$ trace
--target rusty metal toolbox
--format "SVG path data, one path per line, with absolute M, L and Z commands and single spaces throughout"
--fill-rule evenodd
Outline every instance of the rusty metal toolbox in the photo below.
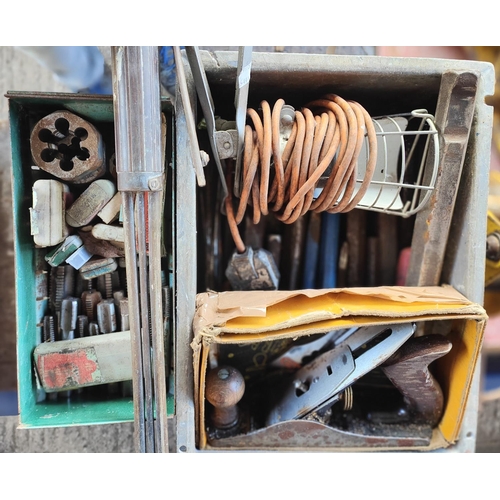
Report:
M 401 295 L 421 287 L 449 286 L 476 309 L 478 322 L 485 321 L 481 306 L 484 290 L 488 180 L 493 110 L 484 101 L 494 90 L 494 70 L 491 64 L 468 61 L 330 55 L 254 53 L 251 62 L 248 107 L 260 111 L 265 100 L 271 106 L 280 99 L 295 110 L 332 94 L 360 103 L 371 117 L 389 117 L 389 121 L 414 111 L 433 118 L 438 138 L 425 162 L 425 170 L 415 183 L 421 182 L 423 203 L 417 211 L 402 213 L 416 205 L 412 202 L 382 207 L 385 216 L 398 218 L 398 227 L 407 238 L 402 246 L 410 250 L 409 265 Z M 189 120 L 179 95 L 176 100 L 176 152 L 174 262 L 175 285 L 174 304 L 175 396 L 174 436 L 176 452 L 214 451 L 218 446 L 206 446 L 208 404 L 203 399 L 208 366 L 216 366 L 223 352 L 208 353 L 200 366 L 199 348 L 207 338 L 193 335 L 193 320 L 205 320 L 204 291 L 218 299 L 229 288 L 224 279 L 224 270 L 235 243 L 222 243 L 222 236 L 227 230 L 226 212 L 222 209 L 221 180 L 213 160 L 205 168 L 207 186 L 199 188 L 190 151 Z M 212 105 L 217 118 L 235 120 L 234 90 L 237 78 L 238 52 L 199 52 L 213 100 Z M 478 408 L 480 362 L 472 359 L 467 357 L 471 369 L 465 399 L 460 409 L 461 423 L 444 449 L 448 451 L 474 452 Z M 300 436 L 293 437 L 296 430 L 292 424 L 273 443 L 272 450 L 341 450 L 327 438 L 318 444 L 318 427 L 303 421 Z M 292 281 L 293 259 L 287 262 L 284 283 L 276 294 L 303 288 L 330 288 L 326 285 L 303 286 L 300 280 Z M 241 434 L 220 447 L 226 451 L 267 449 L 259 440 L 249 444 Z M 352 286 L 369 294 L 377 285 L 366 272 L 362 282 L 343 281 L 341 286 L 347 293 Z M 358 205 L 350 214 L 368 213 L 364 231 L 371 231 L 371 213 L 377 211 L 380 192 L 368 206 Z M 248 302 L 233 304 L 234 310 L 250 311 L 259 309 L 258 300 L 251 297 L 259 291 L 242 292 Z M 186 63 L 187 81 L 192 103 L 196 102 L 195 81 Z M 350 258 L 358 263 L 368 261 L 371 251 L 358 256 L 355 245 L 350 247 Z M 210 144 L 199 131 L 200 148 L 210 152 Z M 395 264 L 399 254 L 386 250 L 386 256 Z M 476 348 L 481 348 L 481 326 L 476 332 Z M 385 176 L 379 183 L 389 190 L 393 185 Z M 283 244 L 282 256 L 292 252 L 293 245 Z M 225 358 L 235 362 L 237 355 L 232 350 Z M 404 180 L 398 188 L 407 189 L 413 187 Z M 262 335 L 253 344 L 258 349 L 263 339 Z M 279 232 L 282 226 L 271 224 L 272 230 Z M 250 230 L 243 236 L 248 242 L 252 235 Z M 290 300 L 286 307 L 300 307 Z M 363 439 L 363 451 L 371 449 Z M 383 285 L 396 285 L 394 273 L 391 282 Z M 461 324 L 471 334 L 467 321 Z M 223 377 L 232 375 L 229 368 Z M 394 443 L 388 449 L 399 449 Z
M 69 264 L 69 256 L 50 238 L 41 244 L 34 244 L 34 233 L 42 233 L 42 217 L 37 221 L 35 211 L 44 202 L 34 196 L 34 182 L 55 179 L 72 187 L 63 191 L 74 199 L 82 195 L 95 178 L 104 181 L 108 187 L 116 183 L 115 146 L 115 123 L 112 96 L 17 92 L 8 92 L 12 154 L 13 207 L 16 277 L 17 350 L 18 368 L 19 422 L 21 428 L 31 428 L 102 424 L 134 421 L 134 406 L 132 390 L 132 360 L 128 319 L 121 301 L 127 294 L 128 285 L 124 265 L 123 238 L 115 235 L 113 243 L 101 240 L 101 248 L 95 251 L 89 231 L 83 236 L 80 225 L 72 230 L 73 236 L 79 234 L 86 244 L 65 245 L 76 254 L 83 246 L 89 251 L 81 253 Z M 94 320 L 98 342 L 89 346 L 86 342 L 92 340 L 90 309 L 79 306 L 83 325 L 67 325 L 64 332 L 82 344 L 56 353 L 59 359 L 54 370 L 48 367 L 56 358 L 49 352 L 40 353 L 35 367 L 34 350 L 43 343 L 47 348 L 54 344 L 50 324 L 46 319 L 55 319 L 54 302 L 68 295 L 78 299 L 84 293 L 121 303 L 121 320 L 109 330 L 99 327 Z M 38 162 L 54 163 L 49 144 L 64 136 L 69 122 L 72 135 L 80 145 L 80 150 L 64 156 L 59 163 L 58 171 L 47 172 L 35 165 L 30 140 L 38 122 L 37 136 L 45 146 L 39 153 Z M 174 136 L 173 111 L 170 100 L 162 99 L 161 110 L 165 118 L 163 159 L 170 165 L 173 161 L 172 141 Z M 108 213 L 99 212 L 100 217 L 93 217 L 93 222 L 114 224 L 115 233 L 121 229 L 120 202 Z M 162 284 L 172 286 L 169 266 L 170 236 L 161 239 L 165 249 L 162 258 Z M 88 170 L 80 179 L 79 162 L 85 161 L 85 146 L 96 166 L 93 176 L 88 177 Z M 88 268 L 87 285 L 82 289 L 81 271 L 90 254 L 102 256 Z M 173 394 L 169 392 L 167 413 L 173 415 Z M 170 222 L 169 203 L 165 203 L 164 219 Z M 62 296 L 58 289 L 72 285 L 72 291 Z M 165 197 L 172 196 L 171 191 L 165 188 Z M 59 274 L 66 267 L 73 272 Z M 99 269 L 107 271 L 105 280 Z M 93 193 L 91 198 L 98 198 L 99 193 Z M 50 116 L 46 124 L 40 120 Z M 170 234 L 166 223 L 165 234 Z M 83 217 L 84 209 L 77 214 Z M 41 198 L 43 190 L 36 193 Z M 74 390 L 61 391 L 64 387 Z

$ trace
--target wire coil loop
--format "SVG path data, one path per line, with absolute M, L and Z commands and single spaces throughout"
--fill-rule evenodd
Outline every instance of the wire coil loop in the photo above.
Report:
M 251 123 L 246 125 L 245 132 L 241 193 L 236 213 L 228 213 L 228 217 L 234 216 L 235 225 L 240 224 L 249 205 L 253 207 L 253 221 L 256 225 L 262 216 L 272 212 L 278 220 L 290 224 L 309 211 L 336 213 L 351 211 L 363 197 L 370 184 L 375 168 L 377 156 L 377 142 L 375 129 L 371 117 L 359 103 L 345 100 L 334 94 L 327 94 L 324 98 L 312 101 L 300 111 L 295 111 L 295 118 L 290 136 L 282 152 L 280 146 L 280 125 L 281 111 L 285 103 L 283 99 L 279 99 L 272 109 L 267 101 L 261 101 L 261 115 L 251 108 L 246 111 Z M 368 157 L 365 175 L 358 190 L 354 195 L 357 172 L 357 161 L 366 135 L 368 140 Z M 320 195 L 314 200 L 314 191 L 319 180 L 334 161 L 325 185 Z

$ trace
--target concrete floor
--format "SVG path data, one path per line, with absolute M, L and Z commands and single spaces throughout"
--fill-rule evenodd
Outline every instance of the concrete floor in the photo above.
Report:
M 11 166 L 8 114 L 8 100 L 2 97 L 0 101 L 0 248 L 4 249 L 0 256 L 0 281 L 2 288 L 0 295 L 0 309 L 3 314 L 3 327 L 0 333 L 0 391 L 15 391 L 17 386 L 16 365 L 16 340 L 13 243 L 12 234 L 10 164 Z M 17 429 L 17 415 L 0 417 L 0 452 L 88 452 L 130 453 L 134 451 L 133 423 L 96 426 L 24 430 Z M 0 50 L 0 89 L 2 96 L 9 90 L 28 91 L 67 92 L 67 89 L 55 81 L 51 73 L 38 65 L 27 56 L 14 48 L 3 46 Z M 500 397 L 483 401 L 481 405 L 477 443 L 477 452 L 500 452 Z M 255 47 L 256 50 L 321 53 L 333 52 L 331 47 Z M 338 47 L 337 52 L 349 52 L 352 48 Z M 102 47 L 104 54 L 109 59 L 109 47 Z M 236 49 L 236 47 L 221 47 L 221 49 Z M 370 48 L 361 48 L 364 54 Z

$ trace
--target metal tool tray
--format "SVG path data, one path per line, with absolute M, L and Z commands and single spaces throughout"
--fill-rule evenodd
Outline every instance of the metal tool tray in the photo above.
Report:
M 17 354 L 18 366 L 19 422 L 21 428 L 34 428 L 100 424 L 134 421 L 134 407 L 132 397 L 118 397 L 111 399 L 75 400 L 70 403 L 46 400 L 37 385 L 33 365 L 33 350 L 41 340 L 41 319 L 47 306 L 46 290 L 43 274 L 37 266 L 32 236 L 30 234 L 29 209 L 31 205 L 31 171 L 30 132 L 35 122 L 47 114 L 60 109 L 67 109 L 98 125 L 108 149 L 112 152 L 114 147 L 114 126 L 113 97 L 109 96 L 51 93 L 8 92 L 12 151 L 13 210 L 16 278 Z M 174 134 L 172 104 L 165 98 L 162 102 L 162 111 L 168 116 L 167 163 L 173 162 L 172 145 Z M 170 393 L 168 400 L 168 415 L 174 412 L 173 397 Z
M 279 98 L 291 101 L 305 102 L 326 92 L 334 92 L 346 99 L 352 99 L 362 102 L 372 116 L 383 115 L 424 107 L 432 114 L 436 109 L 442 76 L 448 70 L 466 70 L 476 72 L 479 76 L 475 107 L 471 130 L 443 265 L 442 282 L 450 284 L 470 300 L 481 304 L 483 300 L 487 197 L 493 109 L 485 103 L 485 97 L 493 94 L 495 78 L 493 66 L 487 63 L 454 60 L 393 58 L 372 56 L 355 56 L 267 53 L 253 53 L 248 106 L 257 106 L 262 98 L 272 102 Z M 182 452 L 196 452 L 194 401 L 191 340 L 197 281 L 196 269 L 201 256 L 196 254 L 197 240 L 196 229 L 196 181 L 189 153 L 189 140 L 182 104 L 179 98 L 176 103 L 176 149 L 177 165 L 175 219 L 175 265 L 176 281 L 175 305 L 176 397 L 175 431 L 176 449 Z M 233 97 L 238 54 L 234 52 L 202 52 L 202 59 L 218 115 L 234 115 Z M 448 451 L 472 452 L 475 448 L 475 443 L 479 394 L 479 365 L 475 374 L 460 438 Z M 194 102 L 194 84 L 190 81 L 190 91 Z

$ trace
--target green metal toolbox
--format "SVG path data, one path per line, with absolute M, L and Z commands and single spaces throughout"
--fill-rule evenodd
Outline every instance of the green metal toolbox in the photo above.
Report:
M 37 248 L 32 235 L 30 211 L 35 207 L 32 192 L 35 179 L 56 179 L 53 175 L 35 167 L 30 146 L 30 137 L 33 129 L 38 121 L 56 111 L 69 112 L 94 125 L 102 137 L 104 146 L 105 170 L 104 178 L 114 180 L 113 175 L 115 152 L 115 128 L 112 96 L 15 92 L 8 92 L 12 149 L 12 174 L 16 285 L 17 347 L 19 407 L 19 422 L 21 428 L 55 427 L 73 425 L 87 425 L 134 421 L 134 407 L 132 393 L 132 368 L 130 355 L 126 357 L 124 362 L 130 364 L 122 369 L 130 374 L 129 381 L 121 381 L 107 386 L 99 385 L 55 393 L 47 393 L 37 373 L 33 357 L 35 348 L 42 343 L 44 332 L 44 318 L 49 312 L 55 291 L 51 273 L 53 269 L 44 257 L 56 246 Z M 173 112 L 170 100 L 164 99 L 161 106 L 166 122 L 165 149 L 163 153 L 169 166 L 173 163 L 172 142 L 174 135 Z M 169 259 L 165 256 L 162 277 L 166 284 L 171 285 L 171 273 L 169 269 Z M 73 197 L 78 196 L 91 182 L 72 185 Z M 168 413 L 173 414 L 173 394 L 168 395 Z M 169 220 L 169 203 L 165 203 L 165 217 Z M 171 240 L 169 236 L 161 240 L 168 246 Z M 125 346 L 130 345 L 130 335 L 125 338 Z M 94 382 L 99 382 L 98 375 L 93 373 Z M 74 270 L 74 279 L 76 285 L 78 271 Z M 122 273 L 122 286 L 126 279 Z

